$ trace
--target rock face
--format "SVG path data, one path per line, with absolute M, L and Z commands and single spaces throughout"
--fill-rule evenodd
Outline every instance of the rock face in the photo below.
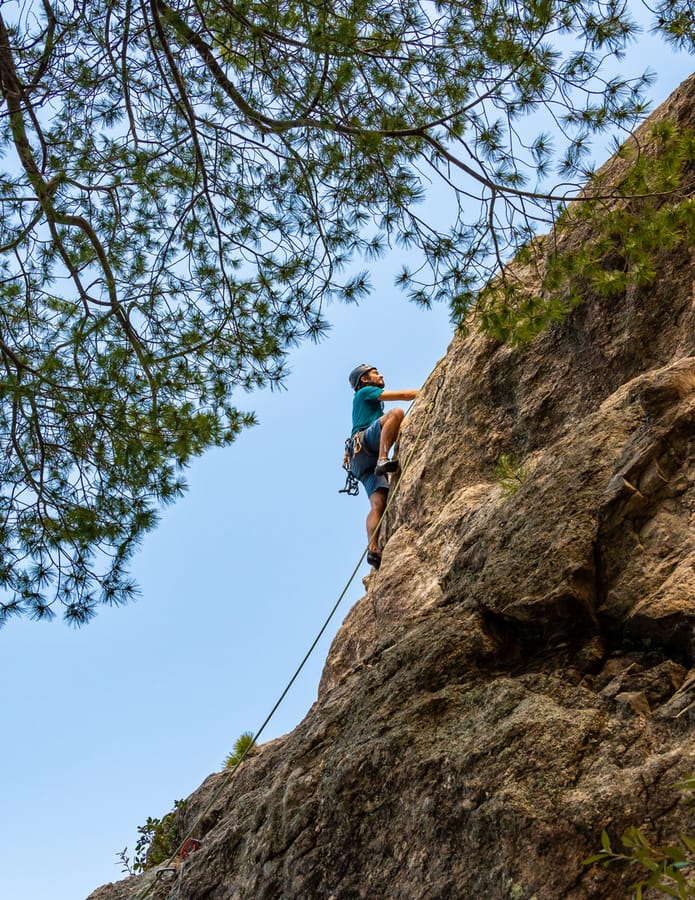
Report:
M 476 333 L 454 342 L 421 393 L 401 435 L 400 459 L 413 455 L 385 524 L 382 568 L 367 579 L 367 595 L 351 609 L 330 650 L 316 703 L 293 733 L 261 747 L 230 780 L 213 774 L 189 800 L 180 822 L 184 832 L 193 825 L 203 844 L 170 881 L 151 873 L 96 890 L 91 900 L 129 900 L 142 895 L 173 900 L 440 898 L 571 900 L 626 897 L 636 869 L 585 867 L 582 860 L 599 848 L 602 827 L 615 839 L 632 824 L 659 841 L 695 828 L 695 812 L 683 804 L 674 783 L 695 772 L 695 268 L 691 246 L 664 252 L 653 284 L 615 300 L 593 296 L 524 349 L 510 349 Z M 656 115 L 669 115 L 693 127 L 695 79 L 689 79 Z M 506 496 L 493 474 L 502 453 L 524 465 L 517 492 Z

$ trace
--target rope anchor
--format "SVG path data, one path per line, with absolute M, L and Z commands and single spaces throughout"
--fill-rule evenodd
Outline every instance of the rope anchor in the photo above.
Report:
M 185 860 L 194 852 L 199 849 L 201 845 L 201 841 L 189 836 L 185 841 L 181 847 L 175 859 L 173 866 L 169 866 L 159 869 L 156 874 L 156 881 L 165 877 L 170 880 L 177 878 L 181 864 Z
M 162 879 L 166 876 L 169 880 L 176 878 L 178 873 L 176 867 L 166 867 L 157 871 L 156 876 L 156 880 L 158 881 Z
M 180 852 L 182 859 L 186 859 L 194 852 L 199 849 L 201 845 L 201 841 L 191 837 L 189 837 L 182 846 Z

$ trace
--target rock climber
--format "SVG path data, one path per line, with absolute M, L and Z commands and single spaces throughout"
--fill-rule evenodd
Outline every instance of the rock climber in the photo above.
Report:
M 367 562 L 377 570 L 382 562 L 377 540 L 377 528 L 386 507 L 389 485 L 388 474 L 397 470 L 399 461 L 389 458 L 389 453 L 398 436 L 405 414 L 402 408 L 394 408 L 384 413 L 384 401 L 410 401 L 416 397 L 418 390 L 386 391 L 384 378 L 374 366 L 360 364 L 349 374 L 349 382 L 355 393 L 353 402 L 351 439 L 349 443 L 350 469 L 354 476 L 360 480 L 365 488 L 370 502 L 370 509 L 366 522 L 368 545 Z

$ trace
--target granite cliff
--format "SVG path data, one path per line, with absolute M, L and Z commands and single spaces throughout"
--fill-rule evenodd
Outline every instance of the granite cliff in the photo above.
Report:
M 210 805 L 225 775 L 213 773 L 190 798 L 180 818 L 184 833 L 194 822 L 203 846 L 182 864 L 176 879 L 155 878 L 154 871 L 97 889 L 90 900 L 129 900 L 142 895 L 173 900 L 416 898 L 485 898 L 489 900 L 589 900 L 625 897 L 636 872 L 583 866 L 605 827 L 614 838 L 630 825 L 640 826 L 656 840 L 695 830 L 695 811 L 683 804 L 674 783 L 695 771 L 695 269 L 691 244 L 661 252 L 652 284 L 609 298 L 587 292 L 581 305 L 522 349 L 513 349 L 476 332 L 454 341 L 417 400 L 401 434 L 401 460 L 414 453 L 384 528 L 383 567 L 366 579 L 367 594 L 350 610 L 330 650 L 316 703 L 292 733 L 260 747 Z M 695 78 L 690 78 L 656 114 L 695 128 Z M 502 454 L 518 461 L 519 490 L 505 494 L 493 473 Z M 692 195 L 695 173 L 691 166 L 680 190 Z M 608 163 L 606 178 L 618 178 L 623 161 Z

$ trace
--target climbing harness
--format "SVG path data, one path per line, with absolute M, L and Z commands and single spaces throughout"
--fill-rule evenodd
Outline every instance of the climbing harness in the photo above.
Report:
M 366 545 L 345 585 L 312 643 L 276 702 L 255 734 L 239 758 L 235 766 L 229 770 L 212 796 L 193 824 L 192 830 L 197 827 L 236 775 L 245 759 L 254 747 L 297 679 L 328 627 L 357 574 L 369 550 Z M 393 489 L 389 491 L 389 497 L 383 513 L 375 530 L 375 535 L 378 534 L 385 517 L 397 495 L 401 483 L 411 463 L 433 407 L 437 399 L 444 380 L 443 374 L 432 398 L 426 407 L 422 423 Z M 192 840 L 199 846 L 200 842 L 192 839 L 190 832 L 177 850 L 167 862 L 171 863 L 181 856 L 184 850 Z M 156 880 L 136 896 L 136 900 L 145 900 L 153 889 Z M 176 873 L 177 867 L 166 866 L 171 869 Z M 412 408 L 412 403 L 407 412 Z

